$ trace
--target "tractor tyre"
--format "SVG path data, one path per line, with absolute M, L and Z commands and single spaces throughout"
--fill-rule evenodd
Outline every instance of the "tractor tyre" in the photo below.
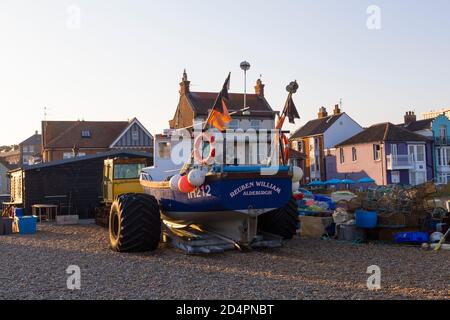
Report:
M 289 202 L 282 208 L 270 211 L 258 217 L 258 226 L 260 231 L 265 232 L 283 237 L 283 239 L 288 240 L 292 239 L 296 233 L 299 222 L 298 217 L 298 206 L 296 200 L 292 197 Z
M 161 238 L 161 220 L 159 206 L 157 200 L 152 196 L 144 194 L 125 194 L 120 196 L 113 204 L 111 208 L 109 220 L 109 235 L 111 250 L 118 252 L 140 252 L 153 251 L 157 249 Z

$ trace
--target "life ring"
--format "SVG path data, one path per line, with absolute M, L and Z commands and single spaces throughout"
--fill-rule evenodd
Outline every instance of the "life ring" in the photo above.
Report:
M 284 161 L 287 163 L 289 159 L 289 141 L 286 135 L 284 133 L 281 138 L 282 138 L 283 149 Z
M 194 159 L 203 165 L 207 165 L 211 164 L 214 159 L 216 155 L 215 142 L 215 137 L 207 132 L 204 132 L 196 137 L 194 144 Z M 207 141 L 209 144 L 210 150 L 208 155 L 209 156 L 204 159 L 203 158 L 203 141 Z

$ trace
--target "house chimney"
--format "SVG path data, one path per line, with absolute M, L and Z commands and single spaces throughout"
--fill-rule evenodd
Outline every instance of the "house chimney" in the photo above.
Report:
M 408 125 L 416 121 L 417 119 L 417 118 L 414 112 L 413 111 L 410 111 L 406 112 L 406 113 L 404 117 L 404 121 L 406 125 Z
M 260 97 L 264 97 L 264 89 L 265 85 L 262 83 L 261 79 L 258 79 L 256 83 L 255 90 L 256 95 L 258 95 Z
M 327 117 L 328 115 L 326 108 L 322 106 L 319 110 L 318 117 L 320 119 Z
M 338 104 L 336 104 L 334 108 L 333 114 L 336 115 L 337 115 L 341 114 L 341 110 Z
M 180 95 L 185 95 L 189 93 L 190 89 L 190 81 L 188 81 L 188 77 L 185 69 L 183 73 L 182 81 L 180 84 Z

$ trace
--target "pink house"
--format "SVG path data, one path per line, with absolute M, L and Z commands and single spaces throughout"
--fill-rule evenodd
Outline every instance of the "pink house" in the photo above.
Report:
M 328 162 L 335 162 L 335 169 L 330 178 L 358 180 L 365 177 L 370 177 L 375 180 L 377 185 L 399 184 L 414 185 L 421 184 L 433 179 L 433 168 L 431 140 L 423 136 L 389 123 L 382 123 L 370 127 L 341 143 L 328 155 Z

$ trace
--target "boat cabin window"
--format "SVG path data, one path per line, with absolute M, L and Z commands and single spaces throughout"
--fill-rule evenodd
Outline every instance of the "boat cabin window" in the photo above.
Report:
M 159 142 L 158 145 L 158 154 L 159 158 L 164 159 L 169 159 L 171 155 L 171 146 L 170 142 Z
M 118 164 L 114 165 L 114 178 L 115 180 L 126 179 L 138 179 L 142 170 L 145 166 L 144 164 L 138 164 L 134 163 L 132 164 Z

